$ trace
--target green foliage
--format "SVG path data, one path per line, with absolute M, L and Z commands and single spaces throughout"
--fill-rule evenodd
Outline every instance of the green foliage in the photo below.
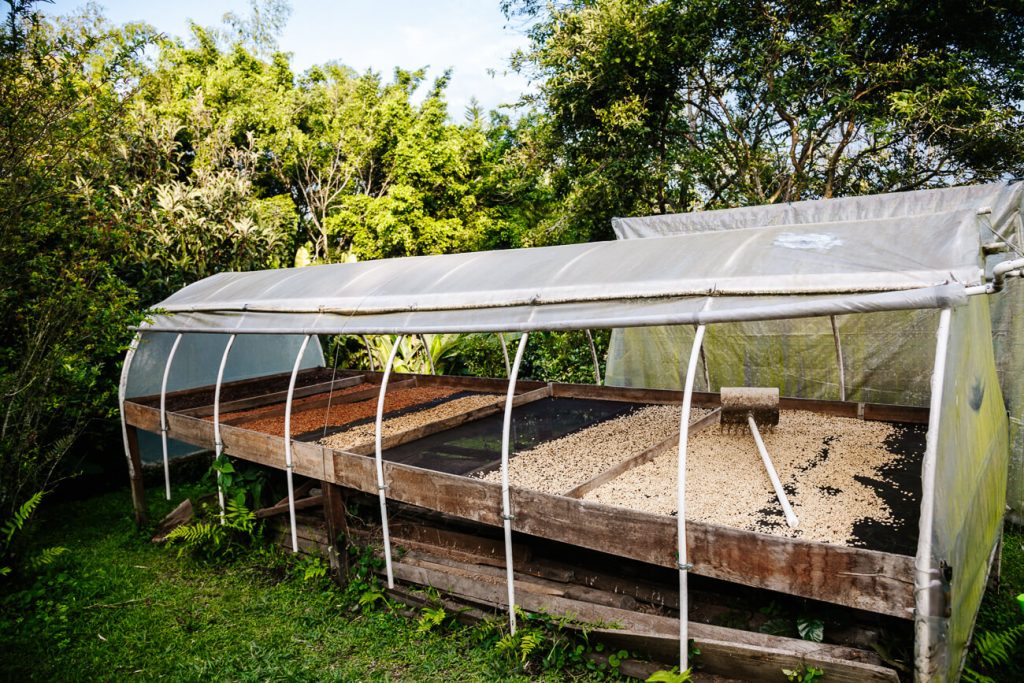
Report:
M 677 666 L 670 670 L 660 670 L 653 673 L 646 679 L 646 683 L 685 683 L 691 680 L 691 670 L 687 669 L 686 671 L 680 672 Z
M 816 667 L 809 667 L 802 663 L 798 669 L 782 669 L 782 673 L 786 676 L 788 681 L 792 681 L 798 683 L 815 683 L 823 678 L 825 674 L 824 670 Z
M 178 557 L 186 555 L 208 562 L 235 560 L 258 539 L 261 531 L 257 524 L 255 514 L 245 506 L 243 494 L 226 500 L 224 513 L 215 510 L 208 504 L 201 506 L 200 511 L 195 520 L 174 529 L 167 536 L 168 546 L 178 547 Z
M 824 624 L 821 619 L 806 617 L 802 617 L 797 619 L 796 623 L 798 635 L 803 639 L 818 643 L 822 642 L 824 635 Z
M 417 622 L 417 633 L 423 633 L 428 632 L 444 624 L 448 616 L 443 607 L 425 607 L 421 609 L 421 615 Z
M 1024 88 L 1020 79 L 1024 58 L 1017 46 L 1024 31 L 1024 14 L 1018 4 L 976 3 L 963 12 L 959 6 L 901 2 L 821 2 L 588 0 L 548 4 L 525 0 L 504 2 L 506 14 L 527 20 L 532 44 L 513 59 L 516 66 L 540 84 L 534 100 L 546 116 L 534 139 L 537 159 L 549 174 L 559 209 L 546 218 L 540 231 L 549 242 L 611 238 L 610 217 L 659 213 L 908 189 L 1020 175 L 1024 136 Z
M 1021 638 L 1024 634 L 1024 622 L 998 631 L 983 631 L 975 634 L 967 664 L 964 669 L 963 674 L 964 680 L 974 683 L 992 683 L 996 679 L 972 667 L 976 667 L 988 671 L 996 671 L 1010 664 L 1015 650 Z

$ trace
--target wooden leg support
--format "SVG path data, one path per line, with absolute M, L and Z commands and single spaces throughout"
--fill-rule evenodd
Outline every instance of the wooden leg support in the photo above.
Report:
M 342 487 L 322 480 L 321 485 L 323 493 L 323 505 L 327 528 L 328 544 L 328 558 L 332 573 L 337 583 L 343 585 L 347 582 L 348 572 L 348 554 L 347 550 L 348 540 L 347 512 Z
M 137 430 L 134 426 L 128 425 L 127 430 L 129 453 L 129 471 L 132 499 L 136 526 L 140 528 L 148 523 L 148 517 L 143 478 L 143 472 Z

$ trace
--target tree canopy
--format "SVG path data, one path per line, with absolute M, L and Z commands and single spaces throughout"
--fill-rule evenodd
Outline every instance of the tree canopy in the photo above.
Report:
M 1018 2 L 957 3 L 886 0 L 871 2 L 830 1 L 580 0 L 549 5 L 526 0 L 505 2 L 506 14 L 530 20 L 531 46 L 516 57 L 518 65 L 540 83 L 535 102 L 548 117 L 549 134 L 544 141 L 547 163 L 558 172 L 559 197 L 566 203 L 565 236 L 571 239 L 608 237 L 611 215 L 647 214 L 901 190 L 985 180 L 1021 173 L 1024 156 L 1024 50 L 1024 6 Z

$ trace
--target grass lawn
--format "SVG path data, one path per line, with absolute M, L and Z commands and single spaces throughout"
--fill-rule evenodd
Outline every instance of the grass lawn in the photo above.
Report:
M 147 534 L 136 532 L 130 516 L 131 505 L 127 490 L 73 503 L 43 505 L 33 530 L 35 547 L 61 545 L 70 549 L 62 563 L 31 580 L 21 580 L 0 594 L 0 680 L 73 681 L 77 680 L 274 681 L 441 681 L 564 680 L 562 672 L 527 676 L 512 670 L 480 628 L 453 626 L 417 633 L 417 623 L 383 608 L 363 610 L 326 578 L 302 579 L 301 568 L 282 554 L 237 561 L 227 566 L 203 565 L 149 542 Z M 150 491 L 151 510 L 160 516 L 169 508 L 159 491 Z M 573 677 L 582 680 L 599 677 L 582 670 Z
M 416 622 L 382 608 L 362 610 L 353 599 L 324 578 L 302 579 L 302 567 L 282 554 L 253 557 L 222 566 L 203 565 L 149 542 L 147 534 L 134 531 L 127 490 L 75 502 L 45 504 L 32 528 L 33 547 L 66 546 L 69 551 L 58 564 L 29 578 L 16 578 L 0 589 L 0 680 L 115 680 L 130 679 L 267 681 L 302 680 L 380 681 L 607 680 L 608 676 L 579 667 L 574 671 L 519 672 L 494 646 L 497 636 L 472 627 L 444 626 L 419 633 Z M 1002 586 L 987 595 L 978 618 L 978 631 L 1002 632 L 1024 622 L 1015 596 L 1024 591 L 1024 532 L 1009 528 L 1005 537 Z M 1024 680 L 1024 638 L 1016 639 L 1009 665 L 985 668 L 974 655 L 970 665 L 997 681 Z M 170 508 L 156 489 L 150 496 L 152 513 L 158 517 Z

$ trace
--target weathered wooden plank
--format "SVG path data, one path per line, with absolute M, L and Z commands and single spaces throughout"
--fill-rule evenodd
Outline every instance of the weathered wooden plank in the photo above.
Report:
M 287 514 L 290 510 L 290 506 L 287 502 L 258 510 L 254 512 L 257 519 L 261 519 L 281 514 Z M 324 495 L 318 495 L 297 499 L 294 504 L 294 510 L 300 510 L 322 506 L 324 503 Z
M 148 514 L 143 477 L 143 471 L 137 429 L 129 424 L 126 429 L 127 433 L 130 485 L 136 528 L 142 528 L 148 521 Z
M 690 521 L 687 525 L 689 553 L 695 563 L 693 573 L 903 618 L 912 618 L 913 557 L 784 538 Z M 675 518 L 541 493 L 513 487 L 514 530 L 666 567 L 675 567 Z M 492 526 L 501 526 L 500 485 L 394 463 L 384 463 L 391 499 Z M 368 493 L 376 493 L 376 480 L 372 458 L 322 448 L 296 441 L 296 473 L 322 480 L 333 469 L 335 483 Z M 221 429 L 228 454 L 281 469 L 284 465 L 282 439 L 226 425 Z M 212 423 L 172 413 L 168 418 L 173 437 L 207 448 L 213 447 Z M 130 405 L 125 408 L 131 424 L 151 428 L 159 425 L 159 410 Z M 324 458 L 333 462 L 325 468 Z
M 308 411 L 324 408 L 329 404 L 333 405 L 370 400 L 379 397 L 380 389 L 375 387 L 344 395 L 336 396 L 329 395 L 297 405 L 293 405 L 293 415 Z M 284 402 L 286 394 L 280 398 L 281 404 L 255 414 L 236 416 L 228 416 L 222 419 L 222 424 L 242 425 L 272 417 L 281 417 L 286 413 L 286 406 Z M 416 386 L 415 378 L 392 383 L 389 383 L 388 390 L 406 388 Z
M 798 668 L 802 662 L 827 668 L 829 680 L 851 683 L 870 681 L 892 683 L 899 680 L 892 669 L 856 661 L 867 654 L 856 653 L 856 659 L 847 658 L 852 649 L 690 622 L 689 632 L 701 650 L 701 665 L 705 671 L 755 680 L 785 680 L 781 668 Z M 678 652 L 678 620 L 585 602 L 529 590 L 528 582 L 517 582 L 516 604 L 530 611 L 569 616 L 583 623 L 613 625 L 617 628 L 599 628 L 589 631 L 598 639 L 633 636 L 633 643 L 652 642 L 660 646 L 671 645 Z M 507 607 L 504 583 L 431 567 L 408 564 L 402 561 L 394 564 L 394 576 L 401 580 L 426 586 L 498 608 Z
M 781 537 L 690 521 L 687 525 L 688 546 L 696 574 L 909 619 L 913 605 L 913 557 Z M 672 517 L 651 514 L 512 487 L 513 528 L 517 531 L 667 567 L 675 567 L 676 520 Z M 385 463 L 385 474 L 392 499 L 492 526 L 502 525 L 500 485 L 393 463 Z M 338 483 L 370 494 L 377 491 L 372 459 L 333 450 Z
M 628 471 L 653 460 L 658 456 L 672 448 L 678 446 L 679 433 L 677 432 L 648 449 L 624 460 L 562 494 L 571 498 L 581 498 L 585 495 Z M 718 424 L 721 408 L 716 408 L 710 413 L 689 424 L 689 434 L 695 434 L 713 425 Z
M 382 450 L 387 450 L 466 423 L 492 415 L 503 410 L 505 403 L 505 398 L 496 398 L 494 402 L 477 408 L 394 434 L 386 435 L 382 438 Z M 537 389 L 518 394 L 513 399 L 513 406 L 517 407 L 550 396 L 550 389 L 547 385 Z M 361 455 L 371 455 L 376 451 L 373 442 L 367 442 L 351 448 L 349 452 Z
M 269 380 L 290 379 L 291 371 L 284 372 L 238 380 L 229 381 L 222 383 L 222 390 L 239 388 L 262 383 Z M 173 399 L 191 394 L 205 391 L 211 393 L 214 389 L 214 384 L 172 391 L 166 394 L 167 399 Z M 139 397 L 131 397 L 131 401 L 147 404 L 158 405 L 160 394 L 153 394 Z M 300 371 L 298 375 L 299 382 L 311 374 L 319 372 L 323 368 L 309 368 Z M 346 371 L 345 375 L 351 374 Z
M 287 396 L 287 390 L 283 390 L 243 399 L 225 402 L 221 403 L 220 410 L 222 415 L 228 413 L 260 407 L 285 400 Z M 363 382 L 363 377 L 359 375 L 338 378 L 332 382 L 328 382 L 296 387 L 293 394 L 294 398 L 300 398 L 358 385 Z M 182 414 L 197 417 L 204 417 L 213 416 L 213 405 L 209 405 L 178 411 Z
M 321 487 L 323 492 L 324 506 L 324 513 L 327 529 L 327 557 L 333 575 L 336 582 L 343 585 L 347 582 L 349 568 L 348 545 L 349 531 L 344 493 L 341 487 L 327 481 L 321 481 Z
M 507 391 L 508 381 L 504 379 L 484 378 L 465 376 L 443 375 L 433 375 L 409 373 L 404 373 L 393 377 L 416 377 L 419 386 L 443 386 L 470 390 L 474 391 L 503 393 Z M 547 386 L 545 382 L 533 380 L 520 380 L 516 382 L 518 389 L 526 391 L 538 389 Z M 378 384 L 382 373 L 366 373 L 367 377 L 375 375 Z

